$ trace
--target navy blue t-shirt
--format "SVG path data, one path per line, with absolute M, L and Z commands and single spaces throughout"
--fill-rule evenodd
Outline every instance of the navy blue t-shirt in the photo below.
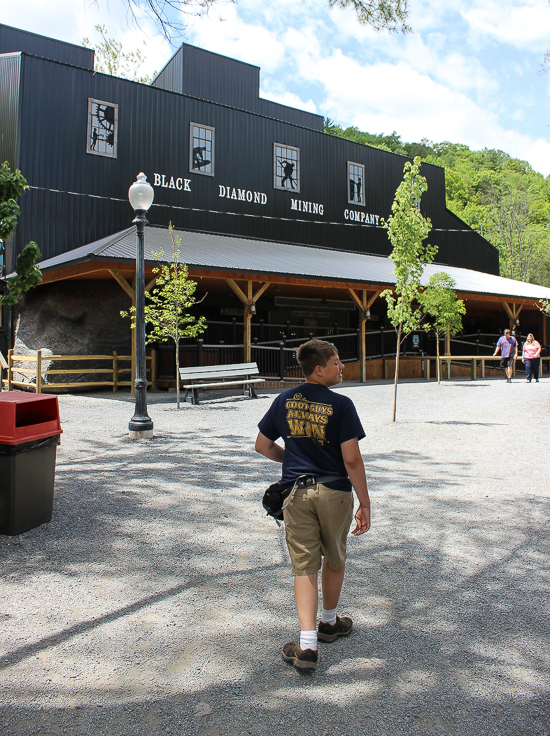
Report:
M 361 440 L 365 435 L 353 402 L 347 397 L 318 384 L 305 383 L 297 387 L 286 390 L 277 397 L 258 426 L 261 433 L 270 440 L 275 441 L 280 437 L 284 440 L 285 446 L 281 483 L 291 483 L 300 475 L 309 474 L 317 476 L 325 475 L 346 476 L 346 479 L 325 484 L 333 490 L 351 491 L 352 487 L 348 478 L 342 455 L 341 444 L 356 437 Z

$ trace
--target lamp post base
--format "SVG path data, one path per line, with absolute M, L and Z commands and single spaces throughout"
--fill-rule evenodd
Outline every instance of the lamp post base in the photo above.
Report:
M 152 439 L 154 436 L 153 428 L 148 430 L 142 430 L 136 431 L 130 429 L 129 434 L 130 439 Z

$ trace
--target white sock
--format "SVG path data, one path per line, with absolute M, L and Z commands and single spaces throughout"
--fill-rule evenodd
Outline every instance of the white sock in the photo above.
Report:
M 327 610 L 323 606 L 322 611 L 321 621 L 330 625 L 336 625 L 336 614 L 337 608 Z
M 300 650 L 310 649 L 316 652 L 317 648 L 317 632 L 315 628 L 314 630 L 300 631 Z

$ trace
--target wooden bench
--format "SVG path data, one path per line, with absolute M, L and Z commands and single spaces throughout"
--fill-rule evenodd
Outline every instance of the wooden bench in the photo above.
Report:
M 256 362 L 248 363 L 180 368 L 180 378 L 185 389 L 184 403 L 189 393 L 191 394 L 191 404 L 199 405 L 199 392 L 205 389 L 243 385 L 243 395 L 247 395 L 251 398 L 258 398 L 253 384 L 265 382 L 263 378 L 251 378 L 260 374 Z

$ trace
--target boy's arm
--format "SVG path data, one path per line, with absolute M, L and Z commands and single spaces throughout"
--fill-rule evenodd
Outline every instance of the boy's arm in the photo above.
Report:
M 259 431 L 255 445 L 255 451 L 276 462 L 283 463 L 284 448 L 274 442 L 266 437 Z
M 346 442 L 342 443 L 341 447 L 344 463 L 351 482 L 359 501 L 359 507 L 355 515 L 357 525 L 352 534 L 357 535 L 362 534 L 370 529 L 370 500 L 367 488 L 367 484 L 363 460 L 359 449 L 358 438 L 355 438 Z

